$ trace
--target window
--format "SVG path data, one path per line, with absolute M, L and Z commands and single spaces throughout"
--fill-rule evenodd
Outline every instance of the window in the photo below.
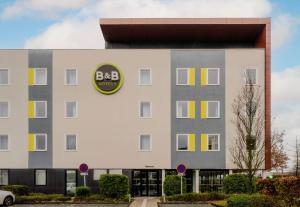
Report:
M 220 117 L 219 110 L 219 101 L 208 101 L 207 104 L 207 110 L 208 118 L 218 118 Z
M 151 118 L 152 114 L 151 103 L 149 102 L 141 102 L 140 105 L 140 118 Z
M 8 170 L 0 170 L 0 185 L 8 185 Z
M 109 169 L 109 174 L 115 174 L 122 175 L 122 169 Z
M 257 84 L 257 74 L 256 69 L 251 68 L 247 68 L 249 69 L 246 69 L 246 75 L 245 73 L 246 77 L 245 78 L 246 80 L 246 82 L 245 80 L 246 84 Z
M 139 84 L 142 85 L 151 85 L 152 83 L 151 70 L 149 69 L 140 69 L 139 74 Z
M 75 101 L 69 101 L 65 102 L 65 117 L 69 118 L 73 118 L 77 117 L 77 102 Z
M 45 134 L 35 134 L 35 151 L 47 151 L 47 135 Z
M 176 117 L 179 118 L 188 118 L 189 110 L 189 101 L 178 101 L 176 102 L 177 104 Z
M 47 182 L 46 183 L 47 178 L 47 174 L 46 170 L 35 170 L 35 185 L 41 186 L 45 186 Z
M 47 85 L 47 69 L 45 68 L 37 68 L 33 69 L 35 70 L 35 82 L 34 80 L 35 85 Z
M 65 85 L 76 85 L 78 84 L 77 75 L 77 70 L 75 69 L 66 69 L 65 72 Z
M 8 69 L 0 69 L 0 85 L 8 85 L 9 83 L 9 73 Z
M 217 134 L 209 134 L 208 137 L 208 151 L 219 151 L 219 135 Z
M 140 148 L 139 146 L 140 150 L 141 151 L 151 151 L 151 136 L 148 134 L 142 134 L 144 135 L 140 135 L 140 144 L 139 142 Z
M 221 84 L 219 82 L 219 68 L 207 68 L 207 85 L 217 85 Z
M 189 68 L 177 68 L 176 71 L 176 85 L 189 85 Z
M 35 118 L 47 118 L 47 101 L 35 101 Z
M 177 151 L 188 151 L 188 145 L 189 135 L 187 134 L 177 134 Z
M 107 174 L 107 169 L 94 169 L 93 172 L 94 172 L 93 175 L 93 179 L 99 181 L 101 175 L 103 175 Z
M 9 103 L 7 102 L 0 102 L 0 118 L 8 118 L 9 116 Z
M 8 149 L 8 143 L 9 139 L 8 141 L 8 135 L 0 135 L 0 151 L 7 151 Z
M 77 138 L 75 134 L 67 134 L 66 137 L 66 150 L 69 151 L 73 151 L 77 150 Z

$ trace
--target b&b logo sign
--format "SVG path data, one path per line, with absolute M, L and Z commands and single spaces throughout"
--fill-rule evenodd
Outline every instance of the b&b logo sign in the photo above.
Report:
M 95 88 L 100 92 L 104 94 L 112 94 L 116 92 L 122 87 L 123 83 L 123 76 L 120 70 L 115 66 L 111 64 L 104 64 L 99 66 L 98 67 L 94 74 L 93 81 Z

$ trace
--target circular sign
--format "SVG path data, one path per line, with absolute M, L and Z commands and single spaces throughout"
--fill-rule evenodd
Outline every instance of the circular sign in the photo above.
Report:
M 93 78 L 93 84 L 96 89 L 97 90 L 102 93 L 107 95 L 115 93 L 122 87 L 123 83 L 123 75 L 117 66 L 110 64 L 103 64 L 98 66 L 94 73 Z
M 184 174 L 186 171 L 186 166 L 183 164 L 179 164 L 177 167 L 177 172 L 181 174 Z
M 86 163 L 82 163 L 81 165 L 80 163 L 79 170 L 81 173 L 85 173 L 88 172 L 89 167 L 88 166 Z

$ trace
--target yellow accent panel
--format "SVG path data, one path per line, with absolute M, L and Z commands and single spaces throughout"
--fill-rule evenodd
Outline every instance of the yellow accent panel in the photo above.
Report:
M 189 118 L 194 119 L 195 119 L 195 101 L 189 101 Z
M 189 134 L 189 148 L 188 146 L 189 151 L 195 152 L 195 139 L 196 135 L 194 134 Z
M 207 68 L 201 68 L 201 85 L 207 85 Z
M 29 68 L 28 71 L 28 85 L 30 85 L 30 86 L 35 84 L 34 81 L 35 72 L 34 68 Z
M 195 84 L 195 70 L 196 72 L 195 68 L 189 68 L 189 85 L 190 85 L 194 86 Z
M 34 134 L 29 134 L 28 137 L 28 151 L 35 151 L 35 141 Z
M 34 101 L 29 101 L 28 104 L 28 118 L 35 118 L 34 105 Z
M 207 147 L 208 149 L 208 143 L 207 134 L 201 134 L 201 151 L 208 151 Z
M 201 101 L 201 110 L 200 114 L 201 112 L 201 117 L 202 119 L 206 119 L 207 117 L 207 101 Z

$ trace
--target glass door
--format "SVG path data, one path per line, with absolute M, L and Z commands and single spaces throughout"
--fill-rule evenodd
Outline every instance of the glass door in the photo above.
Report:
M 66 170 L 66 184 L 65 182 L 66 190 L 66 194 L 69 195 L 74 195 L 76 191 L 77 182 L 76 175 L 76 170 Z
M 158 180 L 159 174 L 158 176 L 158 171 L 148 171 L 148 196 L 157 196 L 159 191 L 159 184 L 158 182 L 159 178 Z

